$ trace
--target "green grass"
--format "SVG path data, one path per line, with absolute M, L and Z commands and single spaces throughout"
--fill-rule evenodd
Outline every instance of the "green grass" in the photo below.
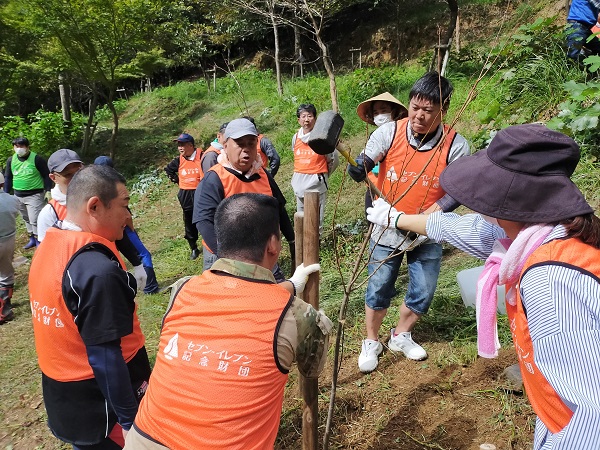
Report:
M 129 98 L 120 119 L 121 132 L 118 142 L 116 166 L 130 179 L 134 222 L 141 237 L 152 253 L 159 282 L 165 286 L 184 276 L 201 273 L 202 262 L 189 260 L 189 249 L 184 239 L 181 213 L 176 197 L 177 187 L 167 180 L 161 168 L 178 153 L 172 140 L 182 131 L 190 132 L 203 148 L 213 139 L 220 124 L 245 114 L 255 117 L 259 129 L 273 141 L 282 158 L 282 167 L 276 179 L 288 201 L 287 207 L 291 217 L 295 209 L 295 200 L 289 183 L 292 175 L 291 137 L 298 127 L 294 111 L 299 103 L 313 102 L 319 111 L 330 109 L 328 78 L 311 74 L 303 79 L 284 78 L 284 97 L 277 96 L 273 73 L 253 70 L 241 70 L 217 80 L 216 90 L 209 90 L 204 80 L 180 83 Z M 567 78 L 580 76 L 580 72 L 564 63 L 557 50 L 542 56 L 531 53 L 523 54 L 512 78 L 506 78 L 505 59 L 499 60 L 477 88 L 477 95 L 462 115 L 457 116 L 491 47 L 472 46 L 452 57 L 448 76 L 456 88 L 447 120 L 457 119 L 456 129 L 480 148 L 491 130 L 515 122 L 543 117 L 563 98 L 559 85 Z M 475 312 L 463 305 L 455 278 L 456 272 L 482 263 L 445 247 L 441 274 L 432 307 L 415 328 L 415 335 L 437 349 L 431 358 L 415 368 L 425 376 L 434 368 L 446 371 L 440 379 L 429 384 L 438 395 L 447 396 L 460 385 L 460 372 L 476 365 Z M 366 228 L 363 205 L 365 188 L 344 176 L 344 161 L 331 179 L 324 233 L 321 243 L 320 305 L 331 319 L 337 320 L 344 289 L 357 259 Z M 381 403 L 393 406 L 396 400 L 395 371 L 408 370 L 402 361 L 389 355 L 381 371 L 368 376 L 356 375 L 355 361 L 364 333 L 365 256 L 362 260 L 359 283 L 350 293 L 345 330 L 343 373 L 350 380 L 338 391 L 337 416 L 346 420 L 368 422 L 370 427 L 389 432 L 389 424 L 397 412 L 390 406 L 382 409 L 369 402 L 379 397 Z M 11 381 L 1 386 L 0 421 L 11 424 L 11 411 L 32 408 L 31 423 L 45 431 L 43 408 L 38 405 L 41 398 L 38 374 L 27 315 L 26 266 L 18 271 L 16 298 L 20 319 L 1 331 L 0 343 L 5 349 L 0 367 L 0 379 Z M 359 102 L 387 90 L 405 103 L 412 83 L 426 70 L 421 63 L 412 62 L 405 65 L 363 69 L 337 76 L 340 111 L 346 123 L 342 136 L 356 155 L 363 147 L 368 135 L 365 125 L 354 113 Z M 525 401 L 491 385 L 488 390 L 472 391 L 473 400 L 493 398 L 498 404 L 489 425 L 498 429 L 509 427 L 519 449 L 530 438 L 531 425 L 517 424 L 520 417 L 532 415 Z M 139 313 L 152 361 L 157 350 L 161 320 L 168 301 L 168 293 L 139 297 Z M 299 394 L 294 391 L 287 400 L 282 417 L 279 448 L 298 448 L 297 430 L 301 415 Z M 583 159 L 573 179 L 595 207 L 600 203 L 598 180 L 600 172 L 592 157 Z M 405 292 L 407 274 L 403 267 L 397 283 L 399 292 L 382 326 L 382 335 L 395 325 L 400 301 Z M 99 124 L 107 129 L 96 134 L 91 152 L 86 161 L 107 151 L 110 121 Z M 506 318 L 499 318 L 502 346 L 511 346 Z M 30 432 L 28 422 L 15 424 L 10 435 L 27 436 Z M 536 12 L 523 1 L 518 7 L 519 17 L 528 17 Z M 328 386 L 322 386 L 320 394 L 321 412 L 329 397 Z M 289 252 L 284 245 L 282 266 L 289 272 Z M 494 3 L 490 0 L 471 0 L 469 6 Z M 289 386 L 296 389 L 297 375 L 292 371 Z M 360 442 L 365 443 L 360 431 L 349 430 Z M 486 122 L 477 116 L 488 110 L 491 119 Z M 336 440 L 331 448 L 345 448 Z M 49 443 L 45 448 L 60 448 Z

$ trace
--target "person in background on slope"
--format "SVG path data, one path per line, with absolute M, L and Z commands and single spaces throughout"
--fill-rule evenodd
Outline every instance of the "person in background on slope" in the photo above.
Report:
M 49 428 L 56 437 L 72 445 L 75 450 L 120 449 L 137 413 L 138 405 L 146 390 L 150 374 L 150 366 L 136 310 L 136 280 L 126 270 L 123 262 L 118 255 L 114 241 L 121 238 L 130 213 L 128 207 L 129 197 L 124 178 L 111 167 L 92 165 L 79 170 L 73 177 L 67 191 L 67 215 L 58 228 L 50 228 L 33 257 L 29 277 L 30 303 L 37 356 L 42 375 L 42 387 Z
M 312 150 L 307 143 L 316 122 L 317 112 L 314 104 L 301 104 L 297 109 L 296 114 L 301 128 L 295 133 L 292 139 L 292 149 L 294 156 L 294 171 L 291 182 L 297 201 L 297 211 L 301 213 L 304 209 L 304 193 L 308 190 L 315 190 L 319 192 L 320 214 L 320 229 L 322 233 L 327 194 L 329 177 L 335 170 L 339 163 L 338 151 L 325 155 L 319 155 Z
M 582 60 L 586 57 L 592 55 L 600 55 L 600 41 L 598 36 L 594 37 L 588 42 L 588 39 L 592 34 L 600 32 L 600 26 L 598 23 L 600 20 L 600 0 L 572 0 L 567 19 L 567 55 L 571 58 L 577 60 Z
M 268 171 L 274 178 L 279 170 L 280 162 L 280 157 L 271 141 L 265 136 L 259 132 L 257 144 L 257 152 L 261 158 L 263 163 L 263 168 Z M 256 127 L 256 124 L 254 118 L 247 116 L 243 117 L 247 119 Z
M 285 207 L 286 200 L 272 176 L 262 166 L 262 161 L 257 153 L 256 145 L 258 133 L 254 125 L 247 119 L 241 118 L 230 121 L 224 133 L 224 147 L 225 153 L 219 157 L 219 162 L 208 171 L 198 189 L 195 199 L 193 220 L 203 238 L 204 254 L 204 270 L 208 270 L 220 255 L 216 254 L 217 244 L 217 232 L 214 219 L 216 210 L 219 204 L 226 198 L 238 193 L 259 193 L 273 196 L 278 200 L 280 215 L 280 228 L 288 243 L 294 260 L 294 231 Z M 278 264 L 274 268 L 275 277 L 278 282 L 286 279 Z
M 402 119 L 408 115 L 407 108 L 389 92 L 385 92 L 360 103 L 357 108 L 357 115 L 366 123 L 379 127 L 384 124 Z M 367 175 L 376 186 L 377 184 L 377 177 L 379 173 L 379 163 Z M 372 206 L 373 197 L 370 189 L 367 189 L 365 197 L 365 208 Z
M 129 240 L 135 249 L 139 258 L 141 264 L 146 274 L 146 280 L 143 286 L 143 292 L 146 294 L 155 294 L 160 291 L 153 265 L 152 257 L 150 252 L 143 243 L 134 227 L 132 218 L 130 218 L 125 229 L 124 240 Z M 114 164 L 112 158 L 105 156 L 98 156 L 94 161 L 94 165 L 105 165 L 114 168 Z M 117 247 L 120 251 L 120 242 L 123 240 L 117 240 Z M 136 278 L 139 287 L 141 281 Z M 137 269 L 137 266 L 134 266 L 134 274 Z
M 66 194 L 69 183 L 75 173 L 83 167 L 83 163 L 79 156 L 75 151 L 68 149 L 60 149 L 53 153 L 48 160 L 48 164 L 49 176 L 55 186 L 50 191 L 51 197 L 48 203 L 41 211 L 38 217 L 38 240 L 42 242 L 48 229 L 56 225 L 66 217 Z
M 64 220 L 67 214 L 67 192 L 68 186 L 74 174 L 82 168 L 83 164 L 78 154 L 72 150 L 68 149 L 60 149 L 52 154 L 48 160 L 48 167 L 51 179 L 55 184 L 51 191 L 51 198 L 48 204 L 43 208 L 38 217 L 38 236 L 40 243 L 44 239 L 48 229 L 52 227 L 60 227 L 60 223 Z M 117 248 L 127 259 L 132 265 L 138 288 L 141 290 L 146 288 L 147 276 L 137 250 L 127 236 L 125 235 L 120 239 L 115 242 Z
M 402 214 L 383 200 L 377 200 L 369 211 L 369 221 L 428 235 L 435 242 L 446 242 L 487 262 L 478 283 L 476 305 L 479 356 L 494 358 L 499 347 L 496 318 L 497 285 L 505 285 L 507 314 L 527 396 L 537 416 L 533 450 L 584 449 L 600 448 L 600 278 L 600 221 L 577 187 L 570 179 L 580 159 L 579 147 L 573 139 L 539 124 L 528 124 L 509 127 L 498 132 L 487 149 L 457 161 L 444 170 L 440 179 L 443 189 L 460 203 L 478 213 L 465 215 L 437 212 L 427 216 Z
M 45 203 L 45 197 L 49 199 L 52 186 L 46 161 L 43 157 L 31 151 L 28 139 L 21 137 L 13 140 L 13 144 L 15 155 L 8 158 L 5 171 L 5 177 L 4 192 L 9 193 L 13 192 L 19 203 L 19 211 L 25 222 L 27 231 L 30 239 L 24 247 L 25 249 L 34 248 L 39 244 L 38 238 L 37 222 L 38 216 Z
M 439 184 L 439 176 L 444 167 L 461 157 L 469 154 L 469 146 L 466 140 L 453 129 L 442 122 L 448 109 L 453 89 L 449 81 L 435 72 L 429 72 L 416 81 L 409 94 L 408 117 L 382 125 L 372 133 L 364 151 L 357 158 L 357 167 L 348 165 L 348 173 L 356 182 L 361 182 L 376 164 L 380 162 L 380 172 L 377 185 L 387 200 L 398 205 L 399 209 L 416 213 L 424 212 L 445 195 Z M 395 287 L 403 257 L 407 254 L 409 282 L 396 327 L 392 329 L 388 343 L 390 350 L 403 353 L 408 359 L 421 360 L 427 358 L 427 352 L 412 339 L 412 330 L 421 316 L 427 313 L 433 299 L 441 266 L 442 246 L 434 242 L 423 242 L 416 246 L 414 240 L 398 230 L 379 226 L 374 226 L 370 244 L 371 253 L 368 268 L 369 278 L 365 299 L 365 316 L 367 336 L 363 341 L 358 361 L 359 369 L 366 374 L 376 369 L 383 346 L 379 341 L 379 331 L 392 299 L 397 293 Z
M 304 275 L 294 281 L 277 284 L 271 271 L 281 252 L 280 205 L 273 196 L 260 194 L 237 194 L 224 199 L 218 206 L 215 217 L 219 259 L 213 264 L 212 268 L 190 279 L 175 293 L 164 317 L 159 347 L 151 381 L 125 445 L 126 450 L 170 449 L 175 450 L 203 449 L 226 450 L 235 448 L 272 449 L 279 429 L 284 390 L 291 367 L 295 361 L 301 374 L 308 378 L 318 377 L 325 364 L 332 325 L 327 316 L 293 295 L 303 291 L 308 276 Z
M 19 209 L 19 204 L 15 197 L 0 190 L 0 325 L 14 318 L 14 312 L 12 308 L 11 300 L 13 295 L 14 281 L 14 271 L 13 262 L 16 234 L 16 219 Z M 4 184 L 4 177 L 0 172 L 0 189 Z
M 229 122 L 225 122 L 220 126 L 215 139 L 203 153 L 201 159 L 201 164 L 202 170 L 204 174 L 213 166 L 218 163 L 218 159 L 219 155 L 223 152 L 224 134 L 226 128 Z
M 177 195 L 183 214 L 185 234 L 185 238 L 191 248 L 190 260 L 196 260 L 200 255 L 197 243 L 199 237 L 198 232 L 192 220 L 194 204 L 194 195 L 197 187 L 203 177 L 203 173 L 201 164 L 202 148 L 196 148 L 194 139 L 190 134 L 182 133 L 178 138 L 174 140 L 178 146 L 179 156 L 173 159 L 164 169 L 169 179 L 173 182 L 179 185 L 179 190 Z

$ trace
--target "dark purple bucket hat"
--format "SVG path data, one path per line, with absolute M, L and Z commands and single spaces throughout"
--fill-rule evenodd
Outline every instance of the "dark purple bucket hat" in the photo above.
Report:
M 440 180 L 443 189 L 458 202 L 479 213 L 500 219 L 529 223 L 551 223 L 594 212 L 592 208 L 586 201 L 582 193 L 570 179 L 580 159 L 580 148 L 573 139 L 561 133 L 551 130 L 540 124 L 527 124 L 508 127 L 498 132 L 487 149 L 482 150 L 471 156 L 460 158 L 448 166 L 441 175 Z

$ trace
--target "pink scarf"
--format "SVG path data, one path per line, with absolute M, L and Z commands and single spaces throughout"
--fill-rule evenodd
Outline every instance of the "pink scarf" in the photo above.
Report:
M 498 337 L 496 313 L 497 309 L 497 286 L 506 284 L 506 300 L 511 306 L 516 304 L 516 293 L 517 283 L 526 261 L 533 251 L 539 247 L 552 230 L 552 226 L 544 224 L 536 224 L 525 227 L 521 230 L 514 241 L 508 238 L 500 239 L 495 242 L 492 252 L 485 262 L 484 269 L 477 282 L 476 315 L 478 338 L 478 354 L 485 358 L 492 358 L 497 357 L 500 346 Z

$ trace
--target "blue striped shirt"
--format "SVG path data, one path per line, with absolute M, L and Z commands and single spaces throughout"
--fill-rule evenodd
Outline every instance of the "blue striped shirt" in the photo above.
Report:
M 527 315 L 528 324 L 534 349 L 534 361 L 538 368 L 565 404 L 574 412 L 568 425 L 556 434 L 551 433 L 538 417 L 534 437 L 534 450 L 584 450 L 600 449 L 600 284 L 596 278 L 575 269 L 559 265 L 548 264 L 530 268 L 520 282 L 520 293 Z M 480 259 L 485 259 L 491 252 L 493 243 L 496 239 L 506 237 L 502 229 L 485 221 L 479 214 L 460 215 L 438 212 L 429 216 L 427 223 L 427 232 L 430 238 L 438 242 L 446 242 Z M 543 243 L 566 236 L 566 230 L 558 224 Z

